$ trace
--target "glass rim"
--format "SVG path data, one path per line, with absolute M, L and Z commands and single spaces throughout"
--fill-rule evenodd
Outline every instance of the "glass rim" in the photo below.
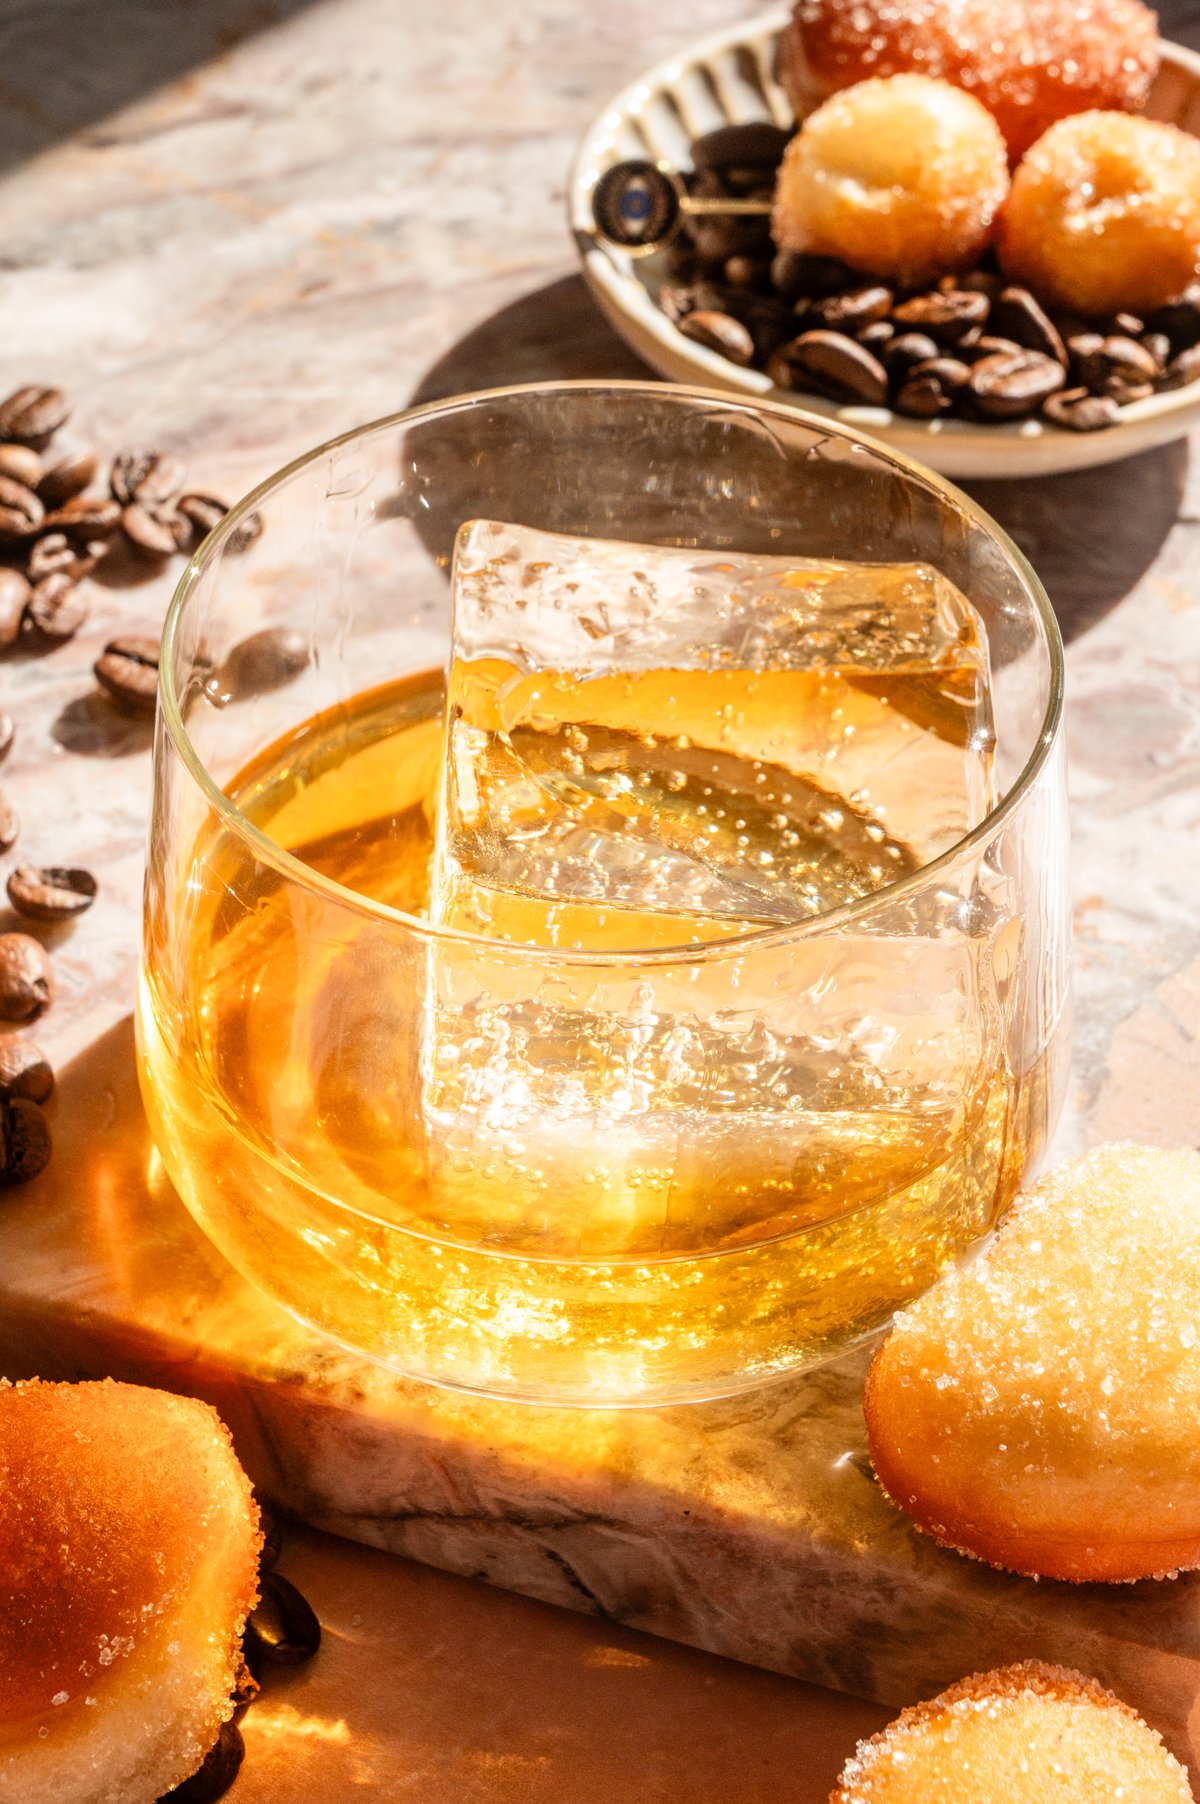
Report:
M 1015 813 L 1041 771 L 1057 738 L 1063 715 L 1065 660 L 1061 631 L 1044 586 L 1028 559 L 1004 529 L 960 488 L 912 458 L 857 429 L 780 402 L 684 384 L 648 380 L 583 378 L 531 382 L 463 392 L 406 408 L 335 435 L 274 471 L 235 504 L 193 552 L 176 586 L 166 614 L 160 649 L 158 686 L 161 718 L 176 753 L 213 812 L 252 852 L 284 878 L 345 907 L 430 940 L 468 946 L 495 956 L 620 969 L 649 965 L 694 964 L 838 931 L 922 890 L 963 857 L 986 842 Z M 621 950 L 559 948 L 500 941 L 465 930 L 440 926 L 352 890 L 296 858 L 244 815 L 207 769 L 189 735 L 179 707 L 173 665 L 176 640 L 186 606 L 205 569 L 256 508 L 307 466 L 355 441 L 490 402 L 563 393 L 635 393 L 662 400 L 680 398 L 717 404 L 733 413 L 770 416 L 860 446 L 950 502 L 996 542 L 1018 574 L 1045 633 L 1049 665 L 1049 694 L 1045 714 L 1029 756 L 1003 798 L 972 828 L 932 860 L 860 898 L 802 920 L 698 944 Z

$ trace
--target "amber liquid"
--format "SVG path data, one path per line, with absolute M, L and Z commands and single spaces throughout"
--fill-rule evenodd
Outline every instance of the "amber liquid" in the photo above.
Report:
M 889 799 L 843 783 L 814 754 L 813 719 L 884 735 L 946 792 L 942 830 L 953 839 L 988 801 L 986 699 L 957 672 L 854 681 L 835 676 L 643 671 L 606 699 L 560 678 L 494 740 L 495 672 L 457 673 L 450 720 L 467 720 L 484 779 L 500 785 L 505 849 L 534 821 L 516 861 L 472 873 L 480 815 L 460 810 L 454 858 L 438 863 L 441 919 L 490 938 L 454 944 L 282 876 L 215 817 L 152 884 L 139 1015 L 147 1098 L 169 1171 L 203 1225 L 240 1269 L 317 1326 L 417 1377 L 550 1401 L 644 1401 L 720 1394 L 789 1371 L 871 1330 L 996 1220 L 1040 1137 L 1045 1087 L 1040 1066 L 1017 1082 L 1004 1058 L 1003 991 L 1017 924 L 992 917 L 974 933 L 921 937 L 906 920 L 881 933 L 794 938 L 787 926 L 871 892 L 944 848 L 914 843 L 928 807 L 906 823 L 904 786 Z M 419 918 L 429 911 L 447 714 L 444 676 L 434 671 L 357 696 L 269 746 L 229 788 L 239 809 L 276 843 L 344 891 Z M 578 760 L 556 859 L 607 844 L 613 809 L 672 852 L 666 876 L 683 890 L 646 892 L 644 862 L 601 872 L 602 896 L 545 887 L 545 826 L 561 827 L 556 808 L 506 785 L 515 726 L 523 760 L 559 770 L 563 748 Z M 683 946 L 688 952 L 613 966 L 571 956 L 580 947 L 618 952 Z M 700 890 L 689 852 L 704 837 Z

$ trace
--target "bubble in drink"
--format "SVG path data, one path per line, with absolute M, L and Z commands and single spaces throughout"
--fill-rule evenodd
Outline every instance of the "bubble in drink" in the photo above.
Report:
M 961 895 L 947 895 L 924 935 L 895 918 L 830 936 L 723 943 L 768 928 L 792 927 L 874 892 L 936 858 L 980 820 L 994 800 L 986 643 L 974 609 L 936 569 L 692 551 L 566 538 L 487 521 L 461 530 L 454 567 L 454 638 L 429 908 L 433 922 L 479 934 L 487 944 L 440 941 L 430 951 L 420 1078 L 430 1204 L 454 1235 L 552 1255 L 638 1257 L 666 1249 L 727 1247 L 909 1195 L 914 1212 L 951 1188 L 968 1218 L 987 1221 L 1006 1101 L 997 1074 L 991 940 Z

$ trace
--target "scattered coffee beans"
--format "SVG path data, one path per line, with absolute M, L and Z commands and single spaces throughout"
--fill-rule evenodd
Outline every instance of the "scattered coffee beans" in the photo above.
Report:
M 110 641 L 94 666 L 94 674 L 99 685 L 114 703 L 126 711 L 153 714 L 156 706 L 159 664 L 159 643 L 151 638 L 131 636 Z
M 13 1023 L 28 1023 L 43 1014 L 53 999 L 53 982 L 49 959 L 39 941 L 23 932 L 0 933 L 0 1020 Z
M 95 450 L 72 439 L 51 447 L 49 440 L 71 411 L 63 392 L 44 384 L 27 384 L 0 403 L 0 653 L 12 646 L 24 631 L 35 647 L 59 645 L 74 635 L 87 617 L 86 598 L 69 595 L 66 581 L 76 585 L 92 573 L 114 539 L 145 555 L 148 576 L 165 557 L 192 551 L 228 512 L 224 503 L 209 494 L 185 493 L 186 468 L 180 456 L 160 449 L 136 449 L 119 452 L 103 475 L 108 492 L 101 495 L 87 492 L 102 470 Z M 244 551 L 262 532 L 261 516 L 252 513 L 230 534 L 229 549 Z M 734 333 L 746 330 L 735 320 Z
M 41 1109 L 36 1102 L 20 1096 L 0 1102 L 0 1187 L 11 1187 L 30 1181 L 44 1169 L 50 1158 L 51 1144 L 49 1129 Z
M 0 853 L 7 853 L 16 842 L 19 835 L 18 819 L 15 811 L 4 794 L 0 791 Z
M 9 902 L 17 912 L 27 918 L 53 922 L 70 919 L 91 907 L 97 894 L 96 878 L 86 869 L 59 867 L 36 867 L 22 864 L 10 873 L 6 885 Z
M 0 1033 L 0 1101 L 20 1097 L 41 1104 L 52 1094 L 55 1082 L 53 1072 L 45 1056 L 33 1041 L 15 1032 Z

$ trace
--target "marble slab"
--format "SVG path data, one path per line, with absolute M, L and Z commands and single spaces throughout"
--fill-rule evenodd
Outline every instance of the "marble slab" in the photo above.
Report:
M 1040 1584 L 993 1572 L 919 1539 L 875 1486 L 866 1456 L 860 1406 L 862 1354 L 801 1379 L 709 1405 L 626 1412 L 547 1410 L 481 1401 L 402 1381 L 320 1339 L 243 1282 L 196 1230 L 156 1165 L 138 1097 L 131 1025 L 127 1019 L 98 1038 L 62 1075 L 57 1156 L 41 1180 L 6 1201 L 0 1243 L 0 1370 L 66 1378 L 111 1373 L 205 1396 L 225 1415 L 250 1474 L 265 1493 L 311 1524 L 454 1572 L 776 1671 L 893 1704 L 919 1699 L 971 1669 L 1034 1655 L 1087 1669 L 1139 1707 L 1189 1756 L 1200 1715 L 1200 1577 L 1116 1588 Z

